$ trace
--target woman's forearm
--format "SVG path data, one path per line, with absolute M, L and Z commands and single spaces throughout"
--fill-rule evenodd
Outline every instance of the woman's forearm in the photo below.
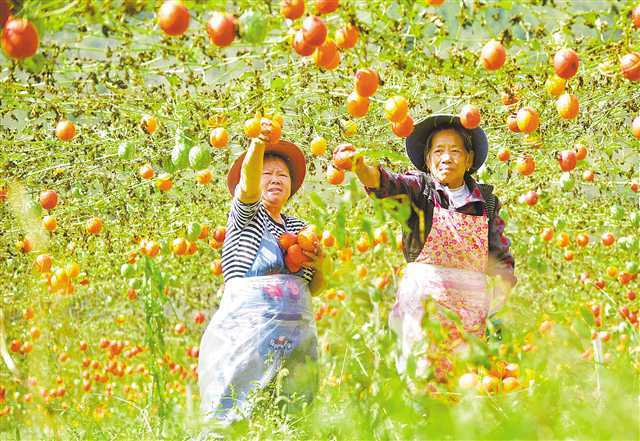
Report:
M 364 158 L 360 157 L 356 162 L 353 170 L 356 175 L 363 185 L 369 188 L 378 188 L 380 185 L 380 173 L 377 166 L 370 166 L 365 163 Z
M 318 268 L 315 272 L 313 277 L 309 285 L 310 292 L 314 295 L 316 294 L 324 287 L 325 283 L 324 277 L 322 271 Z
M 263 169 L 263 163 L 265 147 L 265 143 L 258 139 L 254 139 L 251 143 L 242 164 L 238 198 L 242 203 L 253 203 L 259 200 L 261 196 L 261 177 Z

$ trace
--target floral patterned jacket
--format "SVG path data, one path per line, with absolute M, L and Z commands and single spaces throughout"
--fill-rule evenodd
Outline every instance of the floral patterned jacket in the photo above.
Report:
M 414 262 L 420 253 L 431 229 L 431 222 L 434 206 L 434 198 L 437 198 L 443 208 L 448 208 L 450 202 L 442 185 L 427 174 L 416 170 L 401 174 L 388 171 L 383 167 L 379 165 L 380 177 L 380 186 L 376 188 L 366 188 L 367 192 L 379 198 L 395 197 L 408 199 L 412 207 L 411 214 L 407 222 L 408 231 L 403 231 L 403 253 L 407 262 Z M 510 240 L 503 234 L 506 222 L 498 215 L 501 205 L 496 198 L 494 213 L 488 213 L 490 221 L 488 242 L 490 259 L 487 269 L 487 274 L 492 276 L 499 275 L 507 282 L 513 285 L 517 282 L 514 273 L 514 259 L 509 250 Z M 458 212 L 474 215 L 481 215 L 487 204 L 478 185 L 471 176 L 465 175 L 465 183 L 471 192 L 464 206 L 456 208 Z

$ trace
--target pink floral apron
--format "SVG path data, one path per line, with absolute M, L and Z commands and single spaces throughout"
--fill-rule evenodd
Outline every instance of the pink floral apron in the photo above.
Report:
M 489 311 L 491 300 L 487 293 L 485 272 L 488 261 L 488 221 L 485 210 L 482 216 L 473 216 L 442 208 L 437 201 L 434 207 L 431 231 L 419 256 L 414 262 L 408 264 L 399 285 L 397 299 L 389 318 L 390 326 L 398 335 L 400 346 L 397 368 L 400 373 L 406 371 L 407 361 L 410 356 L 424 354 L 417 361 L 417 369 L 427 367 L 429 355 L 429 342 L 426 341 L 422 325 L 424 310 L 423 304 L 426 299 L 434 300 L 440 309 L 445 308 L 457 314 L 466 332 L 483 338 L 485 331 L 485 321 Z M 451 347 L 456 347 L 462 342 L 463 336 L 458 332 L 454 322 L 439 313 L 438 317 L 448 331 L 448 339 Z

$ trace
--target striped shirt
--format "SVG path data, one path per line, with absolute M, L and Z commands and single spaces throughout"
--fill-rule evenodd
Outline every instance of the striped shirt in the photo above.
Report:
M 267 227 L 277 241 L 285 231 L 296 234 L 306 226 L 305 222 L 294 217 L 282 214 L 284 226 L 273 220 L 261 201 L 249 204 L 242 202 L 234 196 L 228 218 L 225 238 L 222 250 L 222 267 L 225 283 L 234 278 L 243 277 L 252 266 L 257 254 L 263 236 Z M 303 267 L 303 278 L 310 282 L 314 274 L 314 269 Z

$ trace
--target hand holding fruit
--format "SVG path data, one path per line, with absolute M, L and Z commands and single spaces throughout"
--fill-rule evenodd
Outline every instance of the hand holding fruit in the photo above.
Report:
M 353 170 L 353 159 L 356 159 L 357 152 L 355 148 L 352 144 L 346 143 L 345 144 L 341 144 L 336 147 L 333 152 L 333 159 L 332 161 L 335 168 L 343 170 Z
M 285 254 L 285 264 L 289 270 L 294 273 L 298 272 L 304 266 L 318 269 L 322 262 L 322 258 L 323 254 L 321 250 L 320 239 L 313 226 L 307 226 L 297 234 L 289 233 L 285 233 L 280 237 L 278 242 Z

